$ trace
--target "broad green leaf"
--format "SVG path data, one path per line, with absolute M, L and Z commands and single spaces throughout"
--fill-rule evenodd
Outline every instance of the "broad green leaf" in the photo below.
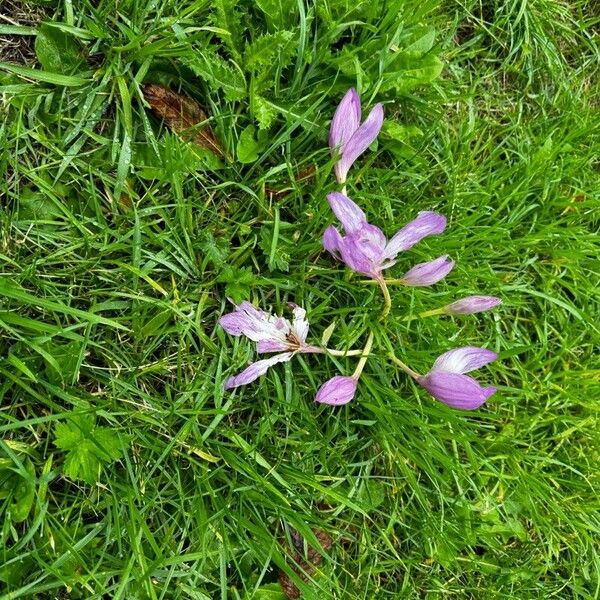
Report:
M 244 164 L 255 162 L 258 158 L 259 145 L 255 138 L 255 127 L 252 125 L 248 125 L 241 133 L 237 146 L 236 152 L 238 161 Z
M 88 83 L 90 79 L 77 76 L 59 74 L 26 67 L 19 66 L 6 63 L 0 63 L 0 69 L 13 73 L 22 77 L 56 85 L 68 87 L 79 87 Z
M 381 90 L 382 92 L 394 89 L 399 93 L 403 93 L 411 90 L 418 86 L 432 82 L 439 76 L 443 68 L 443 63 L 436 55 L 432 54 L 423 55 L 419 52 L 400 52 L 398 55 L 388 67 L 389 70 L 382 76 Z
M 29 514 L 33 505 L 35 498 L 35 486 L 33 482 L 35 479 L 35 468 L 30 458 L 24 457 L 23 464 L 28 474 L 31 476 L 31 480 L 27 480 L 19 475 L 15 473 L 15 487 L 12 496 L 13 501 L 10 507 L 10 515 L 13 522 L 19 523 L 25 520 Z
M 33 36 L 37 35 L 37 29 L 33 27 L 29 27 L 20 25 L 10 25 L 0 24 L 0 35 L 16 35 Z
M 420 26 L 422 27 L 417 27 L 408 45 L 403 50 L 407 52 L 418 52 L 425 53 L 430 51 L 434 45 L 436 32 L 433 27 Z
M 42 23 L 39 28 L 35 43 L 35 49 L 38 60 L 45 71 L 57 73 L 70 74 L 85 65 L 80 46 L 73 36 L 55 27 L 48 23 Z
M 74 380 L 79 364 L 79 358 L 81 350 L 81 344 L 75 341 L 64 344 L 60 344 L 49 342 L 41 347 L 54 358 L 53 363 L 47 361 L 47 370 L 49 380 L 53 383 L 70 383 Z

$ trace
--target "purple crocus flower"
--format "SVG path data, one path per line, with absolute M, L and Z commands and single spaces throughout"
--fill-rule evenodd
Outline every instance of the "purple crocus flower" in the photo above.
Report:
M 376 138 L 381 128 L 383 120 L 383 109 L 382 104 L 376 104 L 362 125 L 360 124 L 361 114 L 361 105 L 359 96 L 355 89 L 351 87 L 345 95 L 336 110 L 331 125 L 329 137 L 329 143 L 332 153 L 340 153 L 341 157 L 334 168 L 337 181 L 341 184 L 345 183 L 348 171 L 354 162 L 370 145 Z
M 357 389 L 358 379 L 352 376 L 338 376 L 333 377 L 322 385 L 316 394 L 315 401 L 320 403 L 332 405 L 342 405 L 346 404 L 352 400 Z
M 473 314 L 489 310 L 502 303 L 501 299 L 493 296 L 475 296 L 469 296 L 456 301 L 444 307 L 443 312 L 453 315 L 468 314 Z
M 446 218 L 439 213 L 428 211 L 420 212 L 416 218 L 401 229 L 387 242 L 385 235 L 379 228 L 367 222 L 365 212 L 349 198 L 343 194 L 336 192 L 328 194 L 327 198 L 334 213 L 343 226 L 346 233 L 343 237 L 334 226 L 328 227 L 324 233 L 323 244 L 326 250 L 353 270 L 379 281 L 383 278 L 382 271 L 394 265 L 398 254 L 409 249 L 425 237 L 442 233 L 446 225 Z M 406 285 L 431 285 L 446 276 L 455 265 L 446 255 L 428 263 L 417 265 L 402 278 Z
M 467 346 L 448 351 L 437 358 L 431 370 L 425 375 L 416 377 L 417 382 L 429 392 L 435 398 L 452 407 L 464 410 L 470 410 L 478 408 L 496 391 L 496 387 L 483 387 L 473 378 L 464 374 L 496 360 L 497 354 L 493 351 L 477 347 Z
M 225 384 L 225 389 L 229 389 L 250 383 L 265 373 L 272 365 L 282 362 L 287 362 L 297 353 L 323 352 L 320 348 L 305 344 L 309 329 L 309 322 L 305 319 L 306 311 L 298 306 L 292 304 L 294 317 L 292 322 L 282 317 L 274 316 L 257 309 L 249 302 L 245 301 L 238 305 L 233 312 L 223 315 L 219 321 L 224 330 L 228 333 L 235 336 L 245 336 L 256 343 L 258 353 L 265 353 L 278 352 L 275 356 L 251 364 L 243 371 L 237 375 L 230 378 Z

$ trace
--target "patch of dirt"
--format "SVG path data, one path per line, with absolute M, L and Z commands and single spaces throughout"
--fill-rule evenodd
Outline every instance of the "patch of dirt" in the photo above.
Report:
M 50 16 L 49 8 L 26 2 L 20 2 L 16 0 L 0 0 L 0 25 L 7 26 L 13 25 L 35 27 L 43 20 Z M 21 65 L 33 65 L 36 61 L 34 45 L 36 36 L 30 35 L 0 34 L 0 62 L 6 62 Z

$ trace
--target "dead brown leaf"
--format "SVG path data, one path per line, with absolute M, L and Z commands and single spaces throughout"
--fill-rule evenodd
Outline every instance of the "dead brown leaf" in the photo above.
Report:
M 147 84 L 143 86 L 144 96 L 156 116 L 164 120 L 168 127 L 183 138 L 209 150 L 221 158 L 225 157 L 223 147 L 208 124 L 198 125 L 208 120 L 208 115 L 195 100 L 177 93 L 167 87 L 157 84 Z
M 304 538 L 297 532 L 292 535 L 294 545 L 297 550 L 292 556 L 293 560 L 299 567 L 294 566 L 293 569 L 303 581 L 308 581 L 308 578 L 314 574 L 317 568 L 322 563 L 322 554 L 314 547 L 308 545 L 306 556 L 299 551 L 303 548 Z M 282 571 L 279 572 L 279 581 L 282 588 L 288 599 L 294 600 L 301 597 L 300 591 L 292 581 L 289 576 Z M 316 528 L 313 532 L 316 538 L 323 550 L 328 551 L 332 547 L 333 541 L 331 537 L 325 532 Z

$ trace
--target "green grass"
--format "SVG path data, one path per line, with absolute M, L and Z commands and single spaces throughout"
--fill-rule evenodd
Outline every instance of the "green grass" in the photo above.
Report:
M 441 0 L 284 2 L 102 0 L 39 6 L 16 4 L 0 60 L 0 328 L 0 598 L 282 599 L 277 573 L 283 568 L 308 598 L 592 598 L 600 596 L 600 456 L 598 172 L 598 20 L 589 3 L 546 0 L 455 3 Z M 393 309 L 386 325 L 379 321 L 381 295 L 322 252 L 321 234 L 333 220 L 324 195 L 334 189 L 326 132 L 337 101 L 350 85 L 358 85 L 365 105 L 385 101 L 386 127 L 375 151 L 362 156 L 352 170 L 348 192 L 389 236 L 421 210 L 439 210 L 449 217 L 448 231 L 415 247 L 389 272 L 396 277 L 412 265 L 446 252 L 458 261 L 453 273 L 433 288 L 392 291 Z M 221 384 L 255 357 L 251 344 L 228 336 L 216 325 L 233 292 L 281 315 L 291 300 L 307 307 L 313 342 L 335 321 L 331 346 L 359 346 L 373 327 L 377 341 L 352 404 L 335 409 L 312 402 L 319 385 L 335 373 L 351 373 L 356 359 L 295 358 L 244 389 L 225 394 Z M 418 388 L 385 359 L 388 348 L 423 373 L 443 350 L 470 343 L 498 350 L 501 358 L 480 376 L 500 388 L 485 407 L 474 413 L 453 412 Z M 220 161 L 169 131 L 142 103 L 142 84 L 165 84 L 203 103 L 231 160 Z M 472 292 L 499 295 L 505 303 L 498 311 L 473 317 L 401 320 Z M 319 529 L 334 540 L 305 583 L 295 574 L 293 529 L 313 545 Z M 256 140 L 244 165 L 238 142 L 243 131 Z M 33 57 L 32 25 L 38 31 L 35 48 L 44 70 Z M 310 179 L 297 175 L 309 166 L 317 169 Z M 44 13 L 55 26 L 34 22 Z M 445 65 L 437 79 L 437 55 Z

